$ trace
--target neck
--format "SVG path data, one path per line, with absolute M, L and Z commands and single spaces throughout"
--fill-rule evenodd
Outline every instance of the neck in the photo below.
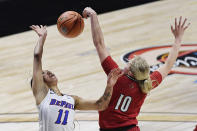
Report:
M 131 80 L 132 80 L 136 82 L 138 81 L 132 76 L 127 74 L 126 76 Z
M 57 86 L 53 86 L 49 88 L 52 89 L 58 96 L 62 96 L 62 94 Z

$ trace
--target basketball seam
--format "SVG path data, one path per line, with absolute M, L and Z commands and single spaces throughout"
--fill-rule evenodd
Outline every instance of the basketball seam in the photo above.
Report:
M 75 27 L 76 23 L 78 20 L 76 20 L 75 23 L 74 23 L 69 32 L 66 33 L 69 34 L 70 32 L 71 31 L 73 31 L 71 30 Z M 78 19 L 78 13 L 77 15 L 77 19 Z M 76 16 L 76 15 L 75 14 L 75 16 Z
M 62 25 L 63 24 L 67 22 L 73 18 L 71 18 L 67 20 L 62 23 L 60 23 L 62 24 L 58 26 L 60 26 L 60 29 Z
M 62 24 L 64 24 L 66 22 L 71 21 L 69 20 L 73 19 L 73 17 L 69 19 L 68 19 L 62 23 L 58 26 L 61 28 L 62 26 Z M 74 14 L 70 14 L 70 15 L 74 15 L 75 16 Z

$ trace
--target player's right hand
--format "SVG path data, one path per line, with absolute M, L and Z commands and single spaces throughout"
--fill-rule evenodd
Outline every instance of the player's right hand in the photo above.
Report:
M 90 18 L 92 14 L 93 15 L 97 13 L 90 7 L 86 7 L 83 11 L 83 17 L 87 19 L 89 16 Z
M 123 75 L 122 71 L 118 68 L 116 68 L 112 70 L 111 71 L 108 75 L 107 86 L 113 87 L 117 81 L 119 77 L 121 77 Z
M 29 27 L 31 28 L 31 29 L 35 31 L 38 35 L 40 37 L 41 37 L 45 36 L 46 38 L 47 34 L 47 31 L 46 26 L 40 25 L 41 26 L 37 25 L 33 25 Z

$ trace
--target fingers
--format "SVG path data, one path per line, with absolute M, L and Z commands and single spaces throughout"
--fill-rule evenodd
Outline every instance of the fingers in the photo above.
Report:
M 171 24 L 171 30 L 173 34 L 174 32 L 174 30 L 172 25 Z
M 83 14 L 83 17 L 87 19 L 87 6 L 83 11 L 82 16 Z
M 175 31 L 177 28 L 177 18 L 175 18 Z
M 88 19 L 87 18 L 87 13 L 85 9 L 82 14 L 84 18 Z
M 90 7 L 86 7 L 83 12 L 82 15 L 83 13 L 83 17 L 87 19 L 88 17 L 92 17 L 90 16 L 97 13 Z
M 31 27 L 30 25 L 29 28 L 33 29 L 32 25 Z
M 45 28 L 46 30 L 46 24 L 45 26 L 41 25 L 32 25 L 28 27 L 30 27 L 30 28 L 35 30 L 36 29 L 41 29 Z
M 185 27 L 184 28 L 185 31 L 190 25 L 190 23 L 188 23 L 189 24 Z
M 179 23 L 178 27 L 182 26 L 181 25 L 182 20 L 182 16 L 181 15 L 179 19 Z
M 108 76 L 111 77 L 115 74 L 113 73 L 118 69 L 116 68 L 112 70 L 111 70 Z
M 42 29 L 46 29 L 48 27 L 46 25 L 42 26 L 44 25 L 40 25 L 41 30 Z
M 177 18 L 175 18 L 175 27 L 174 29 L 172 25 L 171 28 L 172 32 L 174 32 L 180 29 L 184 29 L 184 30 L 188 28 L 190 24 L 189 22 L 186 27 L 185 24 L 187 22 L 187 18 L 186 17 L 182 23 L 182 16 L 180 16 L 178 26 L 177 23 Z
M 40 28 L 37 24 L 36 27 L 37 29 Z
M 34 30 L 36 29 L 36 26 L 35 25 L 31 25 L 30 28 Z
M 177 18 L 175 18 L 175 28 L 173 28 L 172 24 L 171 26 L 171 30 L 177 42 L 178 40 L 180 44 L 182 39 L 182 38 L 184 34 L 184 31 L 189 27 L 190 23 L 187 24 L 187 26 L 185 25 L 187 21 L 186 17 L 183 21 L 182 18 L 182 16 L 179 17 L 178 26 L 177 23 Z
M 184 27 L 185 24 L 187 20 L 187 19 L 186 17 L 182 25 L 180 26 L 183 27 Z
M 124 72 L 120 71 L 119 75 L 117 76 L 120 77 L 124 75 Z
M 112 70 L 111 71 L 109 74 L 110 77 L 119 77 L 123 75 L 124 73 L 123 74 L 119 68 L 116 68 Z
M 83 11 L 82 16 L 83 14 L 83 17 L 87 19 L 88 15 L 87 17 L 87 11 L 88 7 L 86 7 Z
M 89 17 L 89 13 L 90 13 L 92 9 L 90 7 L 86 7 L 83 12 L 83 17 L 87 19 Z

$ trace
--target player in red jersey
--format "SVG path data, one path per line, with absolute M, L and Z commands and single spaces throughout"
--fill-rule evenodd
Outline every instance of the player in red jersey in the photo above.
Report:
M 187 19 L 183 21 L 181 16 L 178 24 L 175 18 L 175 27 L 171 26 L 172 32 L 175 38 L 175 42 L 172 46 L 171 50 L 170 50 L 168 58 L 163 66 L 158 69 L 151 74 L 149 72 L 149 66 L 145 60 L 139 56 L 134 57 L 122 71 L 125 75 L 120 77 L 113 88 L 113 93 L 109 105 L 107 109 L 103 111 L 99 111 L 99 119 L 100 131 L 140 131 L 139 127 L 137 126 L 138 122 L 136 118 L 138 116 L 141 107 L 147 95 L 151 90 L 159 85 L 163 79 L 167 76 L 173 65 L 178 55 L 179 50 L 181 45 L 181 41 L 185 30 L 188 28 L 189 24 L 185 26 Z M 107 76 L 111 70 L 115 68 L 119 68 L 119 67 L 110 55 L 105 45 L 103 36 L 98 20 L 96 12 L 88 7 L 83 10 L 83 15 L 86 19 L 89 15 L 91 22 L 91 26 L 93 41 L 97 51 L 102 66 Z
M 194 130 L 195 131 L 197 131 L 197 125 Z

